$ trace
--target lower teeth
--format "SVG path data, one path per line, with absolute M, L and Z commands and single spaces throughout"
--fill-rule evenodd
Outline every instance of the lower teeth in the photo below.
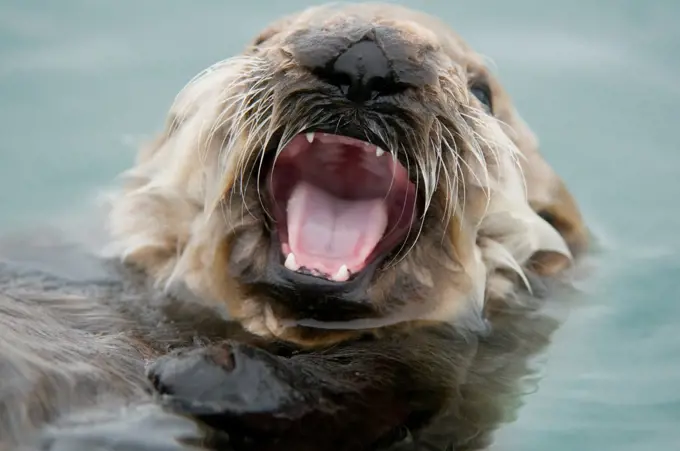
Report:
M 317 277 L 331 278 L 330 277 L 330 275 L 321 272 L 315 269 L 310 269 L 306 267 L 301 267 L 296 271 L 299 273 L 307 275 L 311 275 Z
M 321 272 L 316 269 L 310 269 L 303 266 L 294 271 L 300 274 L 307 275 L 316 277 L 323 278 L 327 280 L 335 280 L 330 274 Z M 351 273 L 347 270 L 345 277 L 340 277 L 340 281 L 345 281 L 350 278 Z
M 349 280 L 351 274 L 346 265 L 342 265 L 338 272 L 333 276 L 327 273 L 323 273 L 316 269 L 312 269 L 302 266 L 298 266 L 294 253 L 289 253 L 285 261 L 284 266 L 290 270 L 302 274 L 325 278 L 325 279 L 330 280 L 343 282 Z

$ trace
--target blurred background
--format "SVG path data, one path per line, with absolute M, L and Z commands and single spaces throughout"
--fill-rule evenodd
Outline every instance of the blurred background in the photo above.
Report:
M 597 275 L 589 280 L 580 306 L 556 336 L 538 391 L 526 397 L 518 419 L 498 434 L 498 451 L 565 450 L 631 451 L 680 449 L 680 163 L 680 3 L 676 0 L 575 0 L 568 2 L 540 0 L 413 1 L 397 2 L 435 14 L 455 27 L 479 52 L 489 57 L 525 119 L 540 136 L 543 153 L 572 189 L 603 249 L 597 260 Z M 319 2 L 295 0 L 200 1 L 130 0 L 0 0 L 0 230 L 13 230 L 76 212 L 132 162 L 137 143 L 160 129 L 171 100 L 190 78 L 209 64 L 239 52 L 255 32 L 279 16 Z

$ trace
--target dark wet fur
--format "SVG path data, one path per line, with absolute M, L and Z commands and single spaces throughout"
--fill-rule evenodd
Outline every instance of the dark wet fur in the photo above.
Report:
M 0 331 L 0 449 L 74 451 L 95 449 L 126 450 L 234 449 L 239 450 L 460 450 L 482 449 L 490 443 L 491 432 L 512 416 L 521 394 L 520 379 L 529 374 L 527 359 L 545 346 L 559 321 L 532 308 L 494 313 L 494 331 L 488 336 L 463 336 L 450 325 L 436 324 L 406 331 L 389 328 L 381 338 L 367 337 L 325 349 L 306 352 L 281 343 L 262 342 L 185 295 L 181 300 L 161 296 L 135 271 L 88 257 L 67 246 L 36 249 L 0 250 Z M 88 271 L 68 271 L 75 260 Z M 33 258 L 14 259 L 19 254 Z

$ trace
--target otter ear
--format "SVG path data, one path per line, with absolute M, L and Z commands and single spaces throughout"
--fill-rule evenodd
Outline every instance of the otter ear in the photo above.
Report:
M 561 234 L 568 245 L 572 253 L 576 256 L 580 255 L 587 250 L 589 242 L 589 234 L 575 201 L 560 179 L 556 177 L 552 189 L 546 189 L 546 194 L 542 196 L 537 196 L 533 199 L 529 199 L 530 204 L 540 217 Z
M 545 276 L 554 276 L 571 265 L 573 254 L 568 244 L 561 233 L 542 217 L 531 210 L 532 214 L 530 232 L 534 235 L 536 243 L 536 248 L 527 262 L 526 266 L 536 273 Z
M 503 266 L 522 275 L 521 267 L 526 267 L 542 275 L 555 275 L 569 266 L 572 260 L 572 255 L 567 244 L 559 232 L 533 210 L 522 195 L 510 189 L 498 190 L 492 195 L 486 215 L 481 225 L 479 233 L 485 244 L 487 250 L 494 253 L 486 253 L 487 259 L 491 258 L 496 266 Z
M 250 47 L 256 47 L 261 45 L 267 41 L 278 32 L 278 29 L 273 27 L 269 27 L 262 32 L 251 42 Z
M 289 26 L 295 17 L 292 16 L 285 16 L 272 23 L 263 30 L 248 44 L 248 48 L 246 52 L 249 50 L 252 51 L 256 49 L 260 46 L 264 44 L 275 36 L 280 33 L 281 30 Z
M 531 130 L 512 106 L 506 93 L 497 87 L 497 96 L 495 100 L 497 105 L 497 115 L 503 125 L 504 130 L 521 152 L 523 157 L 520 161 L 527 188 L 527 199 L 533 210 L 560 234 L 567 244 L 572 255 L 577 257 L 587 250 L 589 239 L 589 234 L 575 200 L 567 189 L 563 181 L 543 157 L 540 152 L 537 139 Z M 540 254 L 535 257 L 544 264 L 549 266 L 552 259 Z

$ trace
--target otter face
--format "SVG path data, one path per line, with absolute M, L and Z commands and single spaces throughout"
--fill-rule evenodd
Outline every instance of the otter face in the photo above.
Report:
M 514 111 L 506 94 L 475 54 L 452 31 L 430 17 L 393 5 L 318 6 L 277 22 L 262 33 L 242 55 L 220 62 L 190 82 L 174 103 L 165 133 L 139 156 L 121 196 L 115 201 L 110 221 L 118 256 L 143 268 L 166 288 L 181 282 L 205 300 L 227 305 L 230 314 L 253 333 L 305 343 L 318 342 L 336 333 L 316 333 L 313 328 L 347 330 L 413 320 L 481 320 L 485 299 L 510 295 L 524 279 L 524 268 L 540 255 L 546 273 L 563 268 L 583 241 L 582 225 L 571 198 L 537 152 L 535 140 Z M 539 204 L 566 227 L 546 223 L 531 207 Z

